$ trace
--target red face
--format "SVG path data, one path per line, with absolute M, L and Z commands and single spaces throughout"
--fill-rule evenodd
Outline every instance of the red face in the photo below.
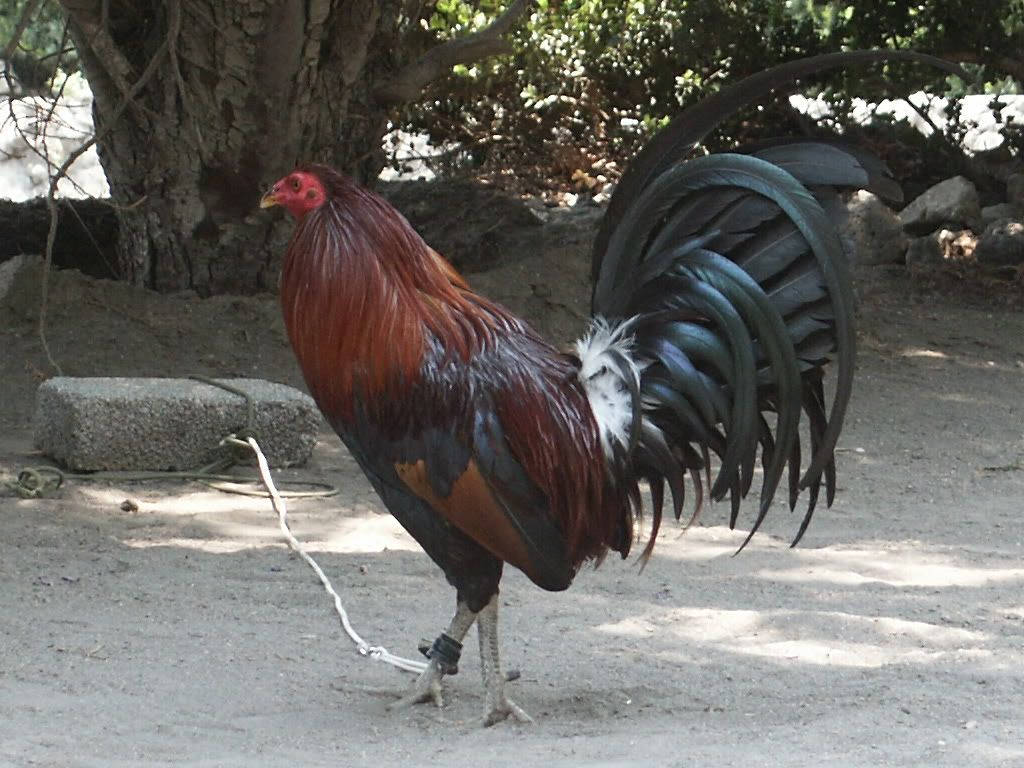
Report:
M 312 173 L 301 171 L 295 171 L 276 182 L 268 193 L 264 195 L 260 203 L 260 208 L 267 208 L 276 205 L 282 206 L 298 220 L 302 219 L 307 213 L 323 204 L 326 200 L 326 192 L 320 180 Z

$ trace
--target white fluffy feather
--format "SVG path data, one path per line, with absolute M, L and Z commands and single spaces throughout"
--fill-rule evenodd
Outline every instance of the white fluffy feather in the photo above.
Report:
M 615 349 L 629 362 L 629 373 L 633 378 L 634 386 L 639 384 L 641 366 L 633 357 L 632 336 L 628 333 L 632 320 L 626 320 L 612 327 L 605 318 L 598 316 L 593 319 L 588 333 L 575 343 L 575 351 L 582 364 L 578 375 L 583 385 L 600 431 L 602 447 L 606 456 L 611 458 L 613 441 L 625 446 L 629 444 L 629 432 L 633 417 L 630 390 L 618 366 L 613 362 L 610 352 Z

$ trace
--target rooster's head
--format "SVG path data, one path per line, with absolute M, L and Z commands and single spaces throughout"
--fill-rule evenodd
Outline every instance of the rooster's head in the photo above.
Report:
M 328 197 L 322 180 L 314 173 L 308 170 L 296 170 L 276 182 L 260 201 L 260 208 L 267 208 L 278 205 L 283 207 L 298 220 L 302 220 L 304 216 L 324 203 Z

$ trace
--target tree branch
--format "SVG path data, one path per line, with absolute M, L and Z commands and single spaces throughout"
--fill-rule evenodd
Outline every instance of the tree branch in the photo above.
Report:
M 467 36 L 450 40 L 431 49 L 376 88 L 374 94 L 379 103 L 386 104 L 401 104 L 415 100 L 429 83 L 445 75 L 455 65 L 466 64 L 493 56 L 511 52 L 511 45 L 503 38 L 523 14 L 532 4 L 533 0 L 514 0 L 503 13 L 488 26 Z
M 122 97 L 126 98 L 132 87 L 131 85 L 133 70 L 132 66 L 111 37 L 106 23 L 107 3 L 103 1 L 98 7 L 94 0 L 60 0 L 60 4 L 86 40 L 94 53 L 96 61 L 102 66 Z
M 939 54 L 942 58 L 958 63 L 987 64 L 1003 70 L 1017 80 L 1024 81 L 1024 61 L 1007 56 L 995 55 L 988 55 L 974 51 L 952 51 Z

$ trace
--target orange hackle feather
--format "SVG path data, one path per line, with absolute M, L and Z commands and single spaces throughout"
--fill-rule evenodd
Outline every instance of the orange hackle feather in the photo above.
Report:
M 445 339 L 447 349 L 464 361 L 473 353 L 475 343 L 491 334 L 486 314 L 471 312 L 460 288 L 465 286 L 453 271 L 439 268 L 440 258 L 428 248 L 411 226 L 384 200 L 324 167 L 312 167 L 328 188 L 329 202 L 304 217 L 297 227 L 285 257 L 280 294 L 291 342 L 305 371 L 309 365 L 308 382 L 330 413 L 350 419 L 354 396 L 401 396 L 406 392 L 423 357 L 427 332 Z
M 451 265 L 428 247 L 402 215 L 380 197 L 325 167 L 309 166 L 327 190 L 327 201 L 300 220 L 285 256 L 280 295 L 289 336 L 314 399 L 334 426 L 352 425 L 358 410 L 373 419 L 384 432 L 396 438 L 424 423 L 417 404 L 407 401 L 416 394 L 428 357 L 441 348 L 446 359 L 431 364 L 479 365 L 478 357 L 492 351 L 502 362 L 501 370 L 487 373 L 488 382 L 500 382 L 491 396 L 510 451 L 548 501 L 548 509 L 566 538 L 566 556 L 574 573 L 583 559 L 599 558 L 611 547 L 625 554 L 629 549 L 632 518 L 620 492 L 608 480 L 598 429 L 572 359 L 554 349 L 511 313 L 471 291 Z M 452 413 L 431 416 L 451 419 L 452 434 L 467 435 L 470 425 L 455 422 L 467 418 L 452 405 Z M 430 496 L 419 481 L 410 485 L 425 500 Z M 446 502 L 434 501 L 433 508 L 446 517 Z M 464 402 L 470 393 L 452 393 L 452 402 Z M 545 514 L 545 510 L 516 510 L 514 514 Z

